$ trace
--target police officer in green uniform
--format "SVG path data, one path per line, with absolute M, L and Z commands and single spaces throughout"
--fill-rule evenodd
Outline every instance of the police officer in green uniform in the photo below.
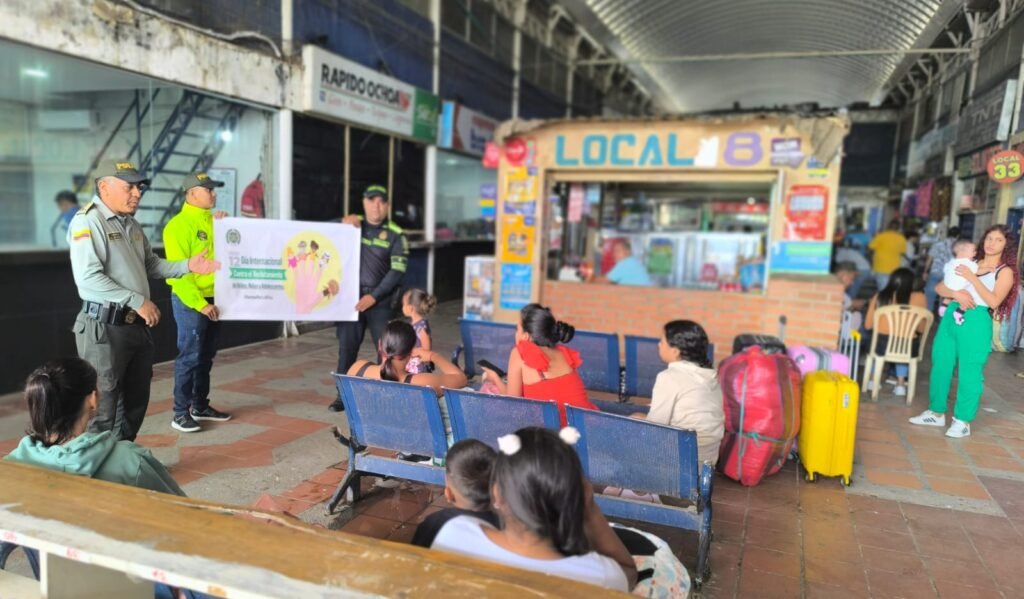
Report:
M 156 326 L 160 319 L 159 309 L 151 300 L 148 279 L 180 277 L 190 272 L 205 274 L 218 270 L 220 263 L 206 259 L 204 253 L 179 262 L 168 262 L 155 256 L 139 222 L 134 219 L 143 192 L 149 182 L 129 161 L 104 161 L 96 168 L 96 197 L 73 217 L 68 230 L 68 239 L 73 276 L 84 306 L 73 327 L 79 356 L 93 365 L 98 373 L 99 408 L 88 430 L 95 432 L 111 430 L 122 439 L 134 441 L 143 421 L 149 402 L 152 374 L 153 346 L 150 328 Z
M 388 220 L 388 199 L 386 187 L 372 184 L 363 194 L 364 216 L 350 215 L 343 218 L 342 223 L 361 228 L 360 278 L 360 298 L 356 306 L 359 316 L 358 320 L 353 322 L 339 322 L 336 326 L 339 343 L 339 354 L 336 372 L 345 374 L 354 363 L 368 326 L 376 348 L 387 323 L 393 314 L 392 301 L 407 268 L 408 253 L 408 242 L 401 228 Z M 339 397 L 329 406 L 332 411 L 341 411 L 344 407 Z

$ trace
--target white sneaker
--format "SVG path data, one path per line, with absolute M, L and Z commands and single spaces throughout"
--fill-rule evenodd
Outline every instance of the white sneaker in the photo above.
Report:
M 902 385 L 896 385 L 893 390 L 893 395 L 902 397 L 907 395 L 907 390 L 906 386 Z
M 885 383 L 891 385 L 896 385 L 898 381 L 896 377 L 888 377 L 885 379 Z
M 909 421 L 911 424 L 927 426 L 944 427 L 946 423 L 945 415 L 943 414 L 936 413 L 930 410 L 926 410 L 922 414 L 910 418 Z
M 946 434 L 947 437 L 956 438 L 961 438 L 970 436 L 970 423 L 959 420 L 954 417 L 951 425 Z

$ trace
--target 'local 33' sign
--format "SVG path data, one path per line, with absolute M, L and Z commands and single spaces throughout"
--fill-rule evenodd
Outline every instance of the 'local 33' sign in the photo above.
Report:
M 303 50 L 304 73 L 304 110 L 316 113 L 436 144 L 440 103 L 438 97 L 428 92 L 316 47 L 307 45 Z
M 1001 184 L 1012 183 L 1020 179 L 1024 173 L 1021 168 L 1024 168 L 1024 156 L 1019 152 L 1012 150 L 1005 150 L 997 153 L 991 156 L 987 164 L 987 172 L 991 180 Z

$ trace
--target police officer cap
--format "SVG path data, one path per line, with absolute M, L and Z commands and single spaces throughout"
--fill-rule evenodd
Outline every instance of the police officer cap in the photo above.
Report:
M 371 185 L 365 190 L 363 194 L 363 198 L 366 199 L 375 197 L 380 196 L 385 201 L 387 201 L 388 197 L 387 189 L 383 186 L 379 185 Z
M 115 177 L 132 184 L 143 184 L 148 185 L 151 180 L 139 173 L 133 164 L 126 160 L 104 160 L 99 163 L 95 172 L 96 181 L 106 177 Z
M 187 191 L 195 187 L 203 187 L 207 189 L 212 189 L 225 186 L 224 182 L 211 179 L 206 172 L 195 172 L 187 175 L 185 177 L 182 184 L 182 190 Z

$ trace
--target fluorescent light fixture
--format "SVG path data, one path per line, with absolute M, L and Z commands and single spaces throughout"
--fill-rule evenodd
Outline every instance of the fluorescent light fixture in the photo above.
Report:
M 230 142 L 233 137 L 233 133 L 229 130 L 222 130 L 219 134 L 220 139 L 224 142 Z
M 41 69 L 35 68 L 23 68 L 21 72 L 23 76 L 29 77 L 37 79 L 47 79 L 49 75 L 47 71 Z

